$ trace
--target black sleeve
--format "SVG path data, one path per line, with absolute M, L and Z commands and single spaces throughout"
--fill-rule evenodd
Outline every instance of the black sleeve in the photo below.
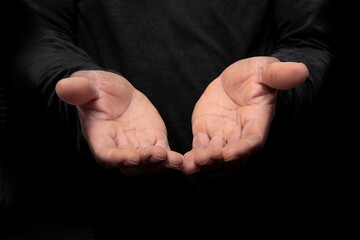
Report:
M 79 127 L 77 119 L 76 108 L 60 100 L 55 93 L 55 85 L 60 79 L 68 77 L 74 72 L 80 70 L 91 70 L 100 69 L 83 50 L 76 46 L 75 37 L 75 19 L 76 15 L 75 6 L 73 0 L 22 0 L 22 6 L 25 10 L 27 16 L 22 18 L 24 22 L 24 29 L 26 33 L 18 35 L 22 40 L 17 52 L 14 64 L 15 79 L 14 84 L 15 93 L 20 100 L 27 101 L 36 102 L 36 106 L 44 110 L 69 125 L 72 131 L 79 136 Z
M 309 68 L 309 77 L 305 83 L 293 89 L 286 91 L 280 91 L 278 95 L 276 120 L 281 116 L 281 121 L 292 122 L 310 111 L 320 93 L 322 88 L 328 79 L 327 74 L 333 58 L 332 48 L 333 42 L 332 29 L 330 9 L 330 1 L 326 0 L 274 0 L 274 16 L 276 39 L 275 46 L 272 55 L 282 61 L 287 61 L 302 62 Z

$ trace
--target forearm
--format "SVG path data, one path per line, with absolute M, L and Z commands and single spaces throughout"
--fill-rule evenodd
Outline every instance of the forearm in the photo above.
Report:
M 73 35 L 71 27 L 64 29 L 58 28 L 48 21 L 37 12 L 24 5 L 27 11 L 22 11 L 27 15 L 22 17 L 22 28 L 17 30 L 22 33 L 18 36 L 19 40 L 14 50 L 14 58 L 12 62 L 12 70 L 13 74 L 12 85 L 12 94 L 17 101 L 21 101 L 23 107 L 30 108 L 54 117 L 53 119 L 58 119 L 65 124 L 69 125 L 73 132 L 78 133 L 77 113 L 75 107 L 61 101 L 57 96 L 55 92 L 55 85 L 61 79 L 68 77 L 73 73 L 79 70 L 87 70 L 100 69 L 83 50 L 77 47 L 73 40 Z

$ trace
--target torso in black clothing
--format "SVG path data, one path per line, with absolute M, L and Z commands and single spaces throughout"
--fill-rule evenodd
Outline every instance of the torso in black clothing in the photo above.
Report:
M 270 35 L 271 25 L 271 17 L 269 1 L 224 1 L 220 0 L 208 1 L 204 0 L 196 1 L 187 0 L 183 1 L 178 0 L 150 2 L 146 1 L 123 1 L 110 0 L 106 1 L 79 1 L 76 16 L 76 42 L 82 48 L 103 68 L 117 71 L 127 78 L 133 85 L 149 97 L 162 116 L 168 129 L 170 145 L 176 151 L 184 153 L 190 149 L 192 140 L 191 127 L 191 113 L 196 102 L 208 84 L 213 80 L 230 64 L 240 59 L 252 56 L 263 55 L 269 55 L 273 43 Z

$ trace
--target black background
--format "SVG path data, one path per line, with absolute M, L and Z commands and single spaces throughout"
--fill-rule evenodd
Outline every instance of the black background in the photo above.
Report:
M 282 165 L 272 166 L 281 175 L 275 176 L 271 184 L 279 184 L 279 187 L 272 188 L 265 184 L 262 191 L 275 191 L 277 198 L 267 200 L 277 202 L 276 206 L 280 206 L 277 216 L 275 211 L 271 210 L 272 217 L 264 219 L 269 225 L 273 217 L 283 217 L 285 221 L 289 220 L 288 225 L 294 227 L 290 239 L 300 238 L 307 235 L 309 229 L 316 229 L 318 239 L 329 239 L 336 233 L 345 234 L 346 231 L 341 230 L 347 218 L 353 214 L 354 193 L 356 189 L 355 176 L 355 163 L 358 156 L 358 122 L 355 116 L 359 111 L 357 96 L 357 92 L 359 64 L 359 45 L 356 15 L 352 13 L 353 6 L 346 6 L 339 1 L 333 2 L 330 14 L 334 33 L 334 50 L 335 56 L 333 64 L 330 70 L 328 83 L 324 87 L 318 102 L 314 104 L 314 109 L 311 115 L 304 118 L 304 124 L 295 127 L 294 132 L 283 135 L 290 138 L 279 142 L 273 147 L 287 150 L 281 155 L 284 159 L 288 158 L 288 163 L 281 161 Z M 11 113 L 21 111 L 16 104 L 12 104 L 11 85 L 10 65 L 12 53 L 21 34 L 25 14 L 14 1 L 0 1 L 0 125 L 0 239 L 5 230 L 11 229 L 9 222 L 15 223 L 19 220 L 11 219 L 12 203 L 11 195 L 4 194 L 8 187 L 5 183 L 15 177 L 4 166 L 4 162 L 17 160 L 11 156 L 32 158 L 21 150 L 22 142 L 21 130 L 22 126 L 14 127 L 19 121 L 13 118 Z M 206 207 L 199 209 L 191 207 L 192 211 L 198 211 L 206 216 Z M 202 218 L 188 218 L 190 223 L 205 221 Z M 293 152 L 299 145 L 303 149 L 295 157 Z M 291 195 L 285 195 L 280 192 L 285 189 L 291 189 Z M 227 218 L 232 214 L 227 215 L 218 214 Z M 351 223 L 346 223 L 347 227 L 351 227 Z M 185 211 L 185 209 L 177 209 L 177 211 Z M 231 232 L 237 229 L 227 229 Z M 129 220 L 136 221 L 135 217 Z M 291 206 L 287 209 L 284 205 Z M 298 222 L 293 222 L 296 217 Z M 267 194 L 259 194 L 263 197 Z

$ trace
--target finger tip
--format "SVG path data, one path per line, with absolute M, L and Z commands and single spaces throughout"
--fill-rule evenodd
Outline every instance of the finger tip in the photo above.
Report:
M 162 148 L 157 146 L 147 146 L 149 147 L 145 147 L 139 150 L 138 153 L 140 157 L 141 161 L 146 162 L 144 161 L 148 161 L 152 163 L 158 163 L 166 160 L 167 159 L 167 155 L 166 151 Z
M 171 162 L 176 166 L 181 167 L 183 165 L 184 161 L 184 157 L 183 156 L 179 154 L 179 157 L 177 158 L 173 161 Z
M 309 74 L 308 68 L 304 63 L 298 62 L 275 62 L 270 64 L 268 68 L 264 79 L 264 83 L 272 88 L 280 90 L 287 90 L 295 87 L 301 84 L 308 78 Z
M 136 166 L 140 164 L 140 161 L 125 160 L 127 161 L 123 161 L 122 164 L 123 166 L 127 167 Z
M 164 167 L 168 169 L 181 170 L 179 171 L 183 170 L 182 165 L 176 165 L 169 163 L 167 163 L 163 166 L 166 166 Z
M 237 160 L 239 157 L 236 155 L 230 155 L 232 156 L 224 157 L 224 162 L 231 162 Z
M 154 163 L 158 163 L 163 162 L 167 160 L 167 158 L 162 156 L 151 156 L 150 158 L 146 158 L 150 161 L 148 162 Z M 146 159 L 142 159 L 140 160 L 144 160 Z
M 119 154 L 122 154 L 118 156 L 118 160 L 119 164 L 123 165 L 124 166 L 136 166 L 140 164 L 141 162 L 141 158 L 139 154 L 135 151 L 131 149 L 124 149 L 120 150 Z
M 196 173 L 200 171 L 199 169 L 195 168 L 191 169 L 182 169 L 183 173 L 187 175 L 191 175 Z
M 181 169 L 182 169 L 184 161 L 183 156 L 180 154 L 176 154 L 179 156 L 173 157 L 169 157 L 168 160 L 167 166 L 168 164 L 170 168 Z
M 224 162 L 229 162 L 237 159 L 238 157 L 238 155 L 235 149 L 229 148 L 224 148 L 222 152 L 222 155 Z
M 310 75 L 309 74 L 309 71 L 307 66 L 306 64 L 302 62 L 298 62 L 297 64 L 296 62 L 298 70 L 303 72 L 305 75 L 306 76 Z
M 307 67 L 304 63 L 300 62 L 298 63 L 294 63 L 293 66 L 293 70 L 292 68 L 294 78 L 293 79 L 293 85 L 295 86 L 300 84 L 304 82 L 309 76 L 309 71 Z
M 61 100 L 66 100 L 68 93 L 67 95 L 67 90 L 68 86 L 67 79 L 63 79 L 59 81 L 58 81 L 55 87 L 55 91 L 58 96 Z
M 200 167 L 197 165 L 195 163 L 193 158 L 189 159 L 185 158 L 182 166 L 182 170 L 184 174 L 189 175 L 193 174 L 199 171 L 200 171 Z
M 208 148 L 204 149 L 197 151 L 194 157 L 194 161 L 196 165 L 202 166 L 205 165 L 209 165 L 213 163 L 218 160 L 222 160 L 222 150 L 219 148 Z
M 210 164 L 214 163 L 215 160 L 211 158 L 201 159 L 197 159 L 196 157 L 195 162 L 195 163 L 197 166 L 201 166 L 212 165 Z
M 66 78 L 61 80 L 57 83 L 55 87 L 55 91 L 60 99 L 72 105 L 80 105 L 84 104 L 97 97 L 97 91 L 93 85 L 89 82 L 89 80 L 83 77 L 69 77 L 71 78 Z

